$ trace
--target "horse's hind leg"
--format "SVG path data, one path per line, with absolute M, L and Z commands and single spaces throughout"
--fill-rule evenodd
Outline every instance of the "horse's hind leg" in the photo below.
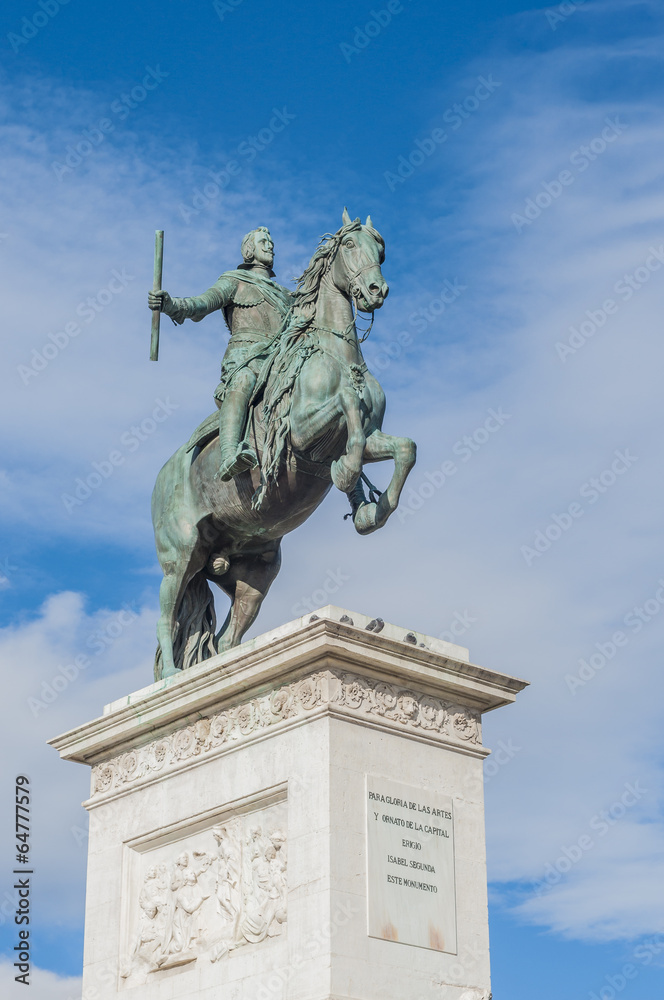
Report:
M 358 509 L 354 518 L 354 524 L 359 534 L 367 534 L 383 526 L 391 514 L 396 510 L 407 476 L 415 463 L 416 455 L 416 445 L 411 439 L 389 436 L 378 429 L 367 436 L 363 459 L 367 463 L 393 459 L 395 464 L 393 475 L 388 487 L 376 503 L 365 504 Z
M 169 573 L 164 575 L 160 587 L 159 595 L 160 607 L 160 615 L 157 625 L 158 651 L 161 655 L 161 663 L 156 672 L 155 680 L 175 674 L 176 668 L 174 660 L 173 647 L 177 610 L 184 591 L 184 582 L 181 574 Z
M 205 555 L 200 545 L 200 538 L 197 530 L 191 528 L 186 537 L 183 532 L 179 539 L 178 549 L 173 550 L 169 544 L 167 560 L 163 551 L 157 550 L 164 573 L 159 592 L 160 614 L 157 626 L 157 635 L 162 664 L 156 663 L 155 679 L 170 676 L 176 673 L 173 647 L 177 624 L 178 614 L 184 593 L 191 580 L 204 565 Z
M 218 652 L 235 647 L 241 642 L 243 636 L 256 619 L 263 601 L 281 566 L 281 553 L 279 544 L 274 542 L 274 547 L 262 554 L 233 558 L 228 573 L 218 581 L 219 585 L 231 598 L 232 604 L 225 622 L 219 634 Z

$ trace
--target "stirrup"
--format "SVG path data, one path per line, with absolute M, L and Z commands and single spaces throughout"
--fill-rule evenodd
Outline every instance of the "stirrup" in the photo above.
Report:
M 238 474 L 249 469 L 255 469 L 258 465 L 258 458 L 254 450 L 242 441 L 238 446 L 235 456 L 231 460 L 222 461 L 220 467 L 215 476 L 222 481 L 230 481 Z

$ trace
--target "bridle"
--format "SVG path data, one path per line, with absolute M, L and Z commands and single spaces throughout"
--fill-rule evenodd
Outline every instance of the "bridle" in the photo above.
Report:
M 363 272 L 380 265 L 380 262 L 368 261 L 354 271 L 348 278 L 348 293 L 351 299 L 353 314 L 353 320 L 348 329 L 356 325 L 356 320 L 360 310 L 357 304 L 356 298 L 352 291 L 353 285 L 356 280 Z M 362 335 L 357 337 L 358 343 L 361 344 L 365 342 L 371 333 L 375 317 L 375 310 L 371 312 L 371 319 L 369 325 L 365 330 L 361 331 Z M 344 250 L 343 239 L 350 234 L 346 233 L 339 238 L 335 252 L 331 256 L 328 267 L 328 271 L 331 268 L 339 249 Z

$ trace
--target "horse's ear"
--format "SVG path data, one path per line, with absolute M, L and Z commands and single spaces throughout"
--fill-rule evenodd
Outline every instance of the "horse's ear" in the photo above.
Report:
M 374 228 L 373 225 L 370 214 L 368 215 L 365 223 L 365 227 L 370 228 Z
M 346 206 L 344 208 L 342 218 L 342 223 L 344 226 L 351 223 L 351 219 Z

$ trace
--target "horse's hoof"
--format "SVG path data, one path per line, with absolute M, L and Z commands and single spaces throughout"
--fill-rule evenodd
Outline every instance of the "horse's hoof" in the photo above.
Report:
M 376 516 L 377 512 L 377 503 L 365 503 L 357 511 L 354 518 L 354 525 L 358 533 L 362 535 L 368 534 L 376 530 L 380 526 L 377 522 Z
M 393 511 L 389 504 L 387 493 L 383 493 L 380 497 L 377 503 L 368 503 L 361 506 L 356 513 L 354 519 L 354 524 L 357 531 L 363 535 L 368 534 L 382 527 L 386 522 Z
M 349 467 L 343 455 L 339 460 L 332 462 L 330 471 L 333 484 L 343 493 L 349 493 L 355 486 L 359 478 L 361 470 L 355 470 Z

